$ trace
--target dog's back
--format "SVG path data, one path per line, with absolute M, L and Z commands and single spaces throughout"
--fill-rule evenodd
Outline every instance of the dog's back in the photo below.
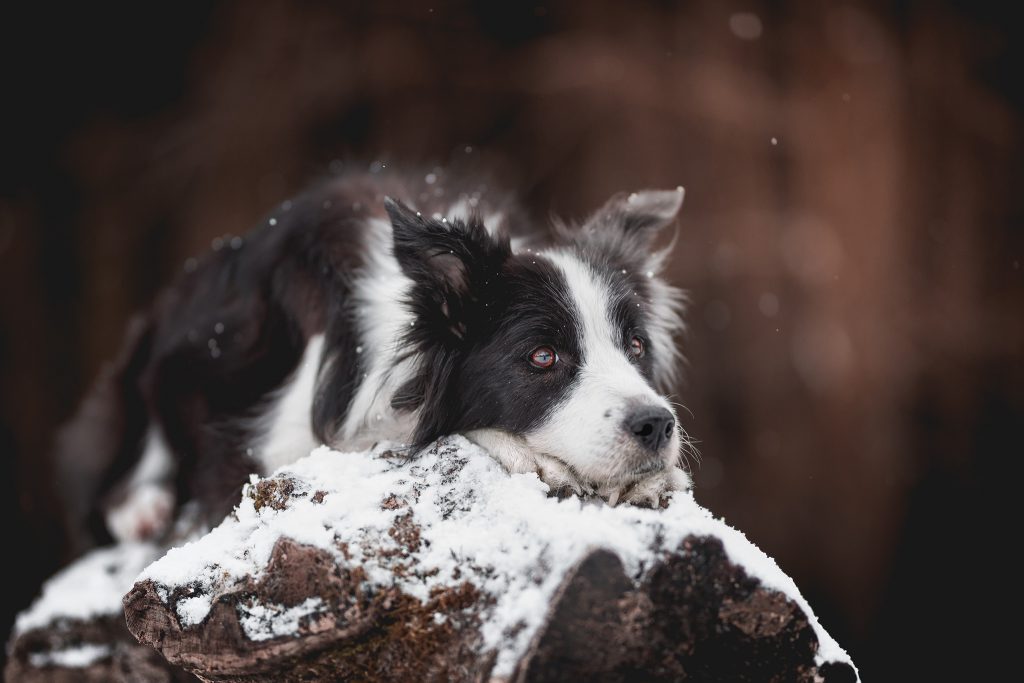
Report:
M 128 327 L 120 354 L 104 370 L 76 414 L 57 437 L 55 458 L 71 536 L 82 547 L 119 538 L 145 538 L 167 522 L 177 505 L 195 499 L 207 520 L 218 521 L 235 503 L 248 473 L 263 469 L 254 450 L 267 437 L 276 406 L 296 372 L 309 341 L 321 336 L 334 356 L 356 358 L 355 313 L 349 310 L 354 275 L 367 268 L 375 221 L 387 220 L 382 201 L 386 195 L 406 199 L 426 208 L 449 211 L 454 203 L 471 202 L 461 210 L 474 211 L 480 200 L 480 184 L 452 181 L 442 185 L 439 174 L 425 173 L 406 178 L 384 173 L 353 173 L 323 181 L 299 197 L 282 203 L 248 235 L 217 238 L 210 253 L 189 262 L 147 313 L 137 316 Z M 358 362 L 342 362 L 323 368 L 322 385 L 329 386 L 305 412 L 305 430 L 328 431 L 344 416 L 357 383 Z M 452 188 L 460 185 L 468 190 L 456 193 Z

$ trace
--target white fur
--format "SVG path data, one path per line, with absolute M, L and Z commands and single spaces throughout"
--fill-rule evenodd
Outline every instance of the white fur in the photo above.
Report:
M 105 521 L 108 529 L 118 542 L 139 541 L 162 534 L 169 526 L 174 509 L 175 497 L 170 485 L 170 480 L 174 473 L 174 459 L 158 428 L 152 425 L 146 434 L 143 452 L 138 463 L 130 474 L 124 488 L 124 497 L 105 512 Z
M 132 475 L 132 482 L 151 482 L 166 481 L 174 472 L 174 458 L 158 427 L 152 425 L 147 432 L 143 453 Z
M 496 429 L 482 429 L 471 431 L 465 434 L 467 438 L 483 448 L 511 474 L 536 473 L 542 481 L 548 484 L 552 492 L 563 492 L 570 491 L 579 495 L 595 493 L 593 487 L 584 481 L 565 463 L 555 458 L 536 451 L 521 437 Z
M 264 419 L 267 423 L 257 448 L 256 460 L 263 474 L 267 474 L 306 455 L 319 444 L 312 431 L 311 410 L 323 349 L 324 339 L 322 334 L 310 338 L 297 368 L 292 377 L 282 389 Z
M 415 321 L 403 302 L 412 283 L 402 272 L 392 253 L 392 226 L 387 220 L 373 219 L 367 229 L 367 264 L 356 278 L 353 289 L 359 320 L 359 347 L 357 351 L 364 373 L 334 446 L 355 449 L 365 448 L 382 439 L 409 441 L 415 417 L 397 415 L 391 407 L 391 400 L 398 388 L 412 376 L 414 359 L 399 360 L 400 344 L 403 335 Z
M 671 405 L 653 389 L 626 355 L 621 332 L 612 323 L 608 284 L 602 281 L 589 265 L 567 251 L 552 250 L 544 253 L 563 274 L 575 305 L 583 351 L 583 365 L 579 369 L 577 379 L 567 398 L 553 409 L 544 424 L 524 437 L 533 451 L 556 455 L 586 480 L 600 484 L 622 482 L 632 483 L 631 469 L 642 454 L 638 445 L 622 426 L 627 415 L 640 406 L 661 406 L 675 415 Z M 679 456 L 680 440 L 676 431 L 661 454 L 667 468 L 673 466 Z
M 125 499 L 119 504 L 107 510 L 105 517 L 107 527 L 113 537 L 119 542 L 137 542 L 160 536 L 170 525 L 175 503 L 174 495 L 166 485 L 151 483 L 139 483 L 131 486 Z
M 597 492 L 601 496 L 605 498 L 614 505 L 621 502 L 657 507 L 666 492 L 691 489 L 692 482 L 688 474 L 679 467 L 674 465 L 661 472 L 640 480 L 631 486 L 620 487 L 607 487 Z

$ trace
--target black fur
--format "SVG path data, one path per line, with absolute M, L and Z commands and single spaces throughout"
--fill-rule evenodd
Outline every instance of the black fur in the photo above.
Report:
M 422 409 L 413 439 L 415 447 L 426 445 L 441 435 L 486 427 L 521 433 L 540 420 L 570 388 L 582 353 L 564 278 L 546 260 L 511 253 L 507 236 L 491 237 L 478 219 L 446 222 L 426 219 L 395 201 L 387 206 L 394 228 L 395 253 L 404 272 L 414 283 L 408 303 L 417 320 L 404 339 L 410 352 L 419 354 L 417 373 L 399 392 L 394 406 L 409 410 Z M 527 363 L 530 352 L 543 344 L 553 344 L 560 350 L 561 362 L 551 371 L 541 371 Z M 534 375 L 533 381 L 523 381 L 526 374 Z
M 325 331 L 339 350 L 353 343 L 351 317 L 346 308 L 350 283 L 345 275 L 362 265 L 358 229 L 363 216 L 352 209 L 354 197 L 371 206 L 358 180 L 328 182 L 278 209 L 248 236 L 216 240 L 214 251 L 195 261 L 159 297 L 152 310 L 133 324 L 120 359 L 106 370 L 58 440 L 56 451 L 59 471 L 67 473 L 62 484 L 72 536 L 84 545 L 109 541 L 101 510 L 123 495 L 118 486 L 140 455 L 149 422 L 158 422 L 177 459 L 176 491 L 178 501 L 198 500 L 211 521 L 229 511 L 254 464 L 246 457 L 254 418 L 294 370 L 309 336 Z M 352 393 L 355 368 L 346 365 L 332 370 L 330 392 L 318 398 L 313 421 L 322 429 L 344 410 Z

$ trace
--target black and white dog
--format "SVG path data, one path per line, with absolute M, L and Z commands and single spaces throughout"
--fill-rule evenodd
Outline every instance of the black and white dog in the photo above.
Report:
M 340 175 L 283 204 L 248 236 L 216 240 L 212 253 L 186 264 L 185 272 L 159 298 L 152 310 L 131 323 L 125 346 L 58 440 L 58 463 L 72 518 L 84 521 L 92 542 L 159 535 L 183 501 L 197 500 L 212 522 L 231 509 L 249 472 L 270 472 L 324 443 L 343 451 L 367 448 L 381 439 L 407 444 L 412 453 L 444 434 L 461 433 L 484 448 L 511 473 L 535 472 L 557 492 L 596 495 L 611 501 L 657 504 L 663 494 L 691 485 L 679 462 L 686 441 L 670 402 L 660 393 L 672 385 L 679 357 L 674 337 L 681 328 L 682 293 L 658 277 L 666 252 L 651 252 L 654 235 L 674 221 L 683 199 L 683 189 L 617 195 L 579 226 L 554 225 L 552 241 L 531 243 L 527 222 L 508 198 L 469 184 L 460 189 L 436 173 L 415 177 L 369 173 Z

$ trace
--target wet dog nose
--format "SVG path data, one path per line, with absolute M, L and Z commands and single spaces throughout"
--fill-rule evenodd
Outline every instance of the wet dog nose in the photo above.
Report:
M 671 439 L 674 427 L 674 418 L 671 412 L 662 407 L 652 406 L 646 406 L 638 409 L 626 419 L 626 427 L 633 435 L 636 440 L 648 450 L 656 452 Z

